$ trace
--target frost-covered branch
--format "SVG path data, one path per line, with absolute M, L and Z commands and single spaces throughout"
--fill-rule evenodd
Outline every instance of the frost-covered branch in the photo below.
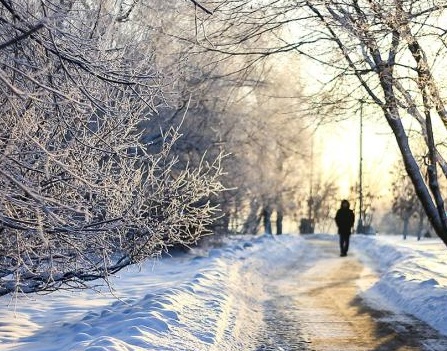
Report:
M 219 154 L 211 164 L 203 163 L 196 167 L 179 165 L 178 157 L 171 151 L 180 136 L 178 128 L 164 128 L 156 143 L 147 144 L 145 136 L 150 133 L 160 107 L 168 108 L 168 80 L 150 55 L 140 51 L 142 43 L 134 39 L 131 28 L 110 20 L 124 9 L 106 0 L 93 3 L 55 1 L 51 3 L 29 0 L 0 3 L 0 43 L 8 43 L 0 48 L 0 65 L 0 229 L 0 295 L 21 292 L 27 293 L 85 286 L 86 281 L 107 277 L 126 266 L 157 255 L 173 245 L 190 245 L 209 232 L 209 227 L 219 210 L 210 202 L 210 198 L 224 189 L 219 181 L 222 172 Z M 36 19 L 45 25 L 34 31 Z

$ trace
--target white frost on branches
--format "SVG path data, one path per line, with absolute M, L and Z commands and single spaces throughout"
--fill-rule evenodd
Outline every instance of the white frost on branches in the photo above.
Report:
M 167 105 L 162 72 L 157 72 L 153 61 L 137 40 L 131 40 L 133 32 L 116 20 L 114 4 L 106 0 L 97 2 L 57 1 L 51 3 L 29 0 L 10 1 L 0 0 L 0 7 L 0 253 L 0 293 L 50 291 L 60 288 L 81 287 L 89 280 L 104 278 L 126 266 L 161 253 L 167 247 L 178 244 L 189 245 L 203 235 L 219 210 L 210 204 L 210 197 L 223 190 L 219 180 L 221 173 L 220 158 L 213 164 L 203 163 L 195 169 L 180 169 L 171 150 L 180 133 L 175 127 L 163 132 L 155 145 L 146 143 L 144 137 L 156 116 L 157 107 Z

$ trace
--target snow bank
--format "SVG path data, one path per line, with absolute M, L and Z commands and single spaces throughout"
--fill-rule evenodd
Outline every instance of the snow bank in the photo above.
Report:
M 405 241 L 399 236 L 388 237 L 384 236 L 373 236 L 353 235 L 353 243 L 356 251 L 362 252 L 361 259 L 368 265 L 372 265 L 380 274 L 379 281 L 363 294 L 373 304 L 394 306 L 407 313 L 411 314 L 424 321 L 447 336 L 447 317 L 445 313 L 447 306 L 447 249 L 441 241 L 436 239 L 425 239 L 418 241 L 414 238 L 410 238 Z
M 80 312 L 64 316 L 60 314 L 63 305 L 70 311 L 70 294 L 62 292 L 36 299 L 36 305 L 22 301 L 18 304 L 19 313 L 15 328 L 0 328 L 0 340 L 6 341 L 6 350 L 60 351 L 65 350 L 105 351 L 142 350 L 236 350 L 249 349 L 263 324 L 262 305 L 262 269 L 281 258 L 288 249 L 295 250 L 300 241 L 286 236 L 280 240 L 270 236 L 257 237 L 237 237 L 227 241 L 222 247 L 208 250 L 194 250 L 190 253 L 149 263 L 141 268 L 141 272 L 127 272 L 114 281 L 115 291 L 123 296 L 119 299 L 84 291 L 76 299 Z M 45 299 L 48 313 L 46 321 L 38 312 L 44 309 Z M 24 322 L 27 319 L 35 319 L 28 329 Z M 60 302 L 51 308 L 51 296 Z M 89 308 L 83 309 L 84 302 Z

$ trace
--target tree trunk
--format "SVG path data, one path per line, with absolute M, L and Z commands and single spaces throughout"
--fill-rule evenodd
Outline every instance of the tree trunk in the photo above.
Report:
M 426 214 L 436 233 L 447 246 L 447 234 L 445 231 L 436 207 L 434 205 L 431 197 L 417 163 L 410 149 L 407 136 L 405 132 L 404 128 L 398 115 L 391 114 L 389 110 L 385 109 L 384 111 L 388 122 L 392 129 L 402 156 L 407 173 L 411 180 L 415 189 L 417 195 L 421 202 Z
M 266 234 L 272 234 L 271 216 L 272 212 L 269 208 L 265 207 L 264 206 L 263 212 L 264 230 Z
M 408 234 L 408 230 L 409 220 L 410 219 L 407 215 L 403 220 L 403 239 L 406 240 Z
M 393 88 L 393 75 L 392 70 L 388 67 L 383 67 L 384 63 L 377 58 L 377 63 L 382 65 L 382 69 L 380 73 L 380 81 L 385 97 L 385 104 L 381 105 L 383 111 L 386 119 L 392 130 L 395 137 L 403 159 L 406 171 L 412 182 L 416 193 L 421 202 L 426 214 L 436 233 L 447 246 L 447 233 L 442 222 L 437 208 L 434 204 L 427 186 L 425 183 L 419 167 L 410 148 L 407 135 L 401 121 L 397 105 L 397 100 Z
M 424 219 L 423 212 L 422 214 L 420 210 L 418 213 L 419 217 L 418 225 L 417 240 L 419 241 L 421 238 L 423 229 Z
M 243 225 L 242 232 L 244 234 L 256 234 L 259 228 L 260 220 L 260 216 L 258 216 L 259 206 L 258 202 L 255 198 L 250 201 L 250 208 L 249 213 Z
M 283 233 L 283 213 L 282 209 L 278 209 L 277 211 L 276 226 L 276 231 L 277 235 L 279 235 Z

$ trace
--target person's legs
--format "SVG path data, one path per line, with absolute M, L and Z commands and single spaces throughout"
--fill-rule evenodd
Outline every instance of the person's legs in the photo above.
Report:
M 341 233 L 340 236 L 340 246 L 341 256 L 346 256 L 349 248 L 349 237 L 350 237 L 349 233 Z
M 344 239 L 342 234 L 339 234 L 339 238 L 340 252 L 341 257 L 344 253 Z
M 346 255 L 349 249 L 350 235 L 350 234 L 348 233 L 345 237 L 345 244 L 344 251 Z

